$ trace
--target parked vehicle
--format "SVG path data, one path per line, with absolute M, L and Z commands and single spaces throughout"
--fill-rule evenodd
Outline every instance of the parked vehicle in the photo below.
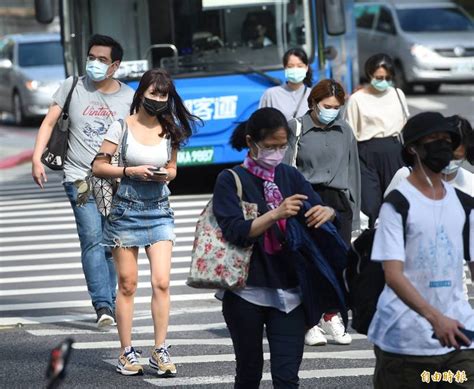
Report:
M 474 24 L 471 18 L 462 8 L 450 1 L 442 0 L 384 0 L 380 1 L 367 1 L 356 3 L 355 7 L 359 55 L 359 64 L 363 65 L 368 57 L 376 53 L 383 52 L 394 57 L 397 67 L 396 83 L 406 92 L 410 92 L 414 84 L 423 84 L 427 93 L 436 93 L 442 83 L 465 83 L 474 82 Z
M 28 119 L 45 115 L 52 101 L 52 96 L 65 76 L 63 49 L 60 40 L 60 34 L 40 33 L 42 34 L 33 34 L 8 35 L 0 39 L 0 111 L 12 113 L 16 124 L 21 125 Z

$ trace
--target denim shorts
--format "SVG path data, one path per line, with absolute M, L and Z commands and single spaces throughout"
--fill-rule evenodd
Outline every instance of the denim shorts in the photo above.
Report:
M 133 180 L 124 177 L 121 182 L 112 202 L 111 212 L 105 222 L 102 245 L 113 247 L 145 247 L 161 241 L 175 241 L 174 226 L 174 213 L 170 206 L 168 198 L 170 192 L 166 184 L 154 182 Z

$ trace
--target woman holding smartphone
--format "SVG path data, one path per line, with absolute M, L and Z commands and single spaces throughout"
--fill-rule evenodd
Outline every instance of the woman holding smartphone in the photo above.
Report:
M 170 193 L 167 183 L 176 177 L 177 170 L 176 165 L 178 148 L 191 136 L 194 122 L 199 119 L 187 111 L 168 73 L 161 69 L 153 69 L 144 74 L 137 89 L 130 109 L 131 115 L 123 122 L 114 122 L 110 127 L 93 165 L 93 172 L 96 176 L 121 178 L 119 189 L 114 197 L 110 214 L 104 228 L 103 245 L 112 247 L 119 284 L 116 305 L 116 321 L 122 349 L 116 370 L 123 375 L 143 374 L 143 368 L 138 362 L 139 354 L 132 346 L 131 336 L 134 304 L 138 275 L 138 248 L 144 247 L 150 263 L 152 291 L 152 314 L 154 325 L 155 346 L 150 358 L 150 365 L 157 370 L 159 376 L 175 376 L 176 368 L 172 362 L 165 341 L 169 318 L 170 301 L 169 286 L 172 246 L 174 242 L 174 215 L 168 199 Z M 119 146 L 124 167 L 110 165 L 110 158 L 116 151 Z

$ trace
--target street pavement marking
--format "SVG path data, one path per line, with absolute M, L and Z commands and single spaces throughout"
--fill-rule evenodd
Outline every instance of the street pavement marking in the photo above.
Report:
M 230 384 L 234 383 L 235 375 L 222 375 L 220 376 L 203 376 L 166 378 L 144 379 L 144 381 L 156 386 L 165 387 L 176 387 L 202 385 L 219 384 L 229 383 Z M 348 368 L 344 369 L 338 368 L 332 369 L 300 370 L 298 374 L 300 379 L 311 379 L 341 377 L 369 376 L 374 374 L 374 368 Z M 271 381 L 272 379 L 270 373 L 263 373 L 261 381 Z
M 79 328 L 62 328 L 40 329 L 30 329 L 26 331 L 30 334 L 38 337 L 51 336 L 85 335 L 89 335 L 98 336 L 110 334 L 118 334 L 116 326 L 108 329 L 109 330 L 98 329 L 95 324 L 93 330 Z M 227 328 L 225 322 L 215 322 L 217 323 L 194 324 L 190 324 L 168 325 L 168 332 L 188 332 L 205 331 L 225 329 Z M 154 325 L 148 326 L 136 326 L 132 328 L 132 333 L 137 334 L 154 334 Z M 368 338 L 364 335 L 351 333 L 352 340 L 365 340 Z M 373 355 L 373 350 L 366 350 L 372 355 Z
M 106 331 L 98 329 L 92 330 L 76 328 L 67 328 L 39 329 L 27 330 L 28 333 L 35 336 L 55 336 L 78 335 L 95 335 L 114 334 L 118 334 L 117 328 L 113 327 Z M 226 329 L 226 323 L 218 322 L 216 323 L 194 324 L 189 324 L 169 325 L 167 332 L 190 332 Z M 132 334 L 154 334 L 154 326 L 136 326 L 132 328 Z
M 90 307 L 91 303 L 90 298 L 86 300 L 70 300 L 64 301 L 44 302 L 9 304 L 0 304 L 0 312 L 35 310 L 54 309 L 67 308 Z M 187 301 L 185 302 L 208 300 L 215 301 L 214 293 L 194 293 L 192 294 L 179 294 L 175 295 L 171 294 L 170 298 L 172 302 Z M 150 303 L 151 299 L 151 296 L 142 296 L 134 298 L 135 304 L 144 303 Z
M 186 346 L 195 345 L 203 345 L 226 346 L 232 346 L 232 340 L 227 337 L 225 338 L 197 339 L 166 339 L 166 343 L 173 346 L 178 346 L 182 345 Z M 82 342 L 73 343 L 72 347 L 75 349 L 85 349 L 89 350 L 94 349 L 120 349 L 120 343 L 117 339 L 113 341 L 104 341 Z M 134 347 L 153 347 L 155 343 L 154 339 L 138 339 L 133 341 Z M 265 339 L 262 343 L 268 344 Z
M 54 264 L 40 265 L 32 265 L 14 266 L 0 267 L 0 273 L 25 272 L 32 272 L 50 270 L 76 269 L 82 269 L 82 265 L 80 261 L 79 262 L 67 263 Z M 184 257 L 171 257 L 172 264 L 183 263 L 189 263 L 191 260 L 189 256 Z M 148 258 L 139 258 L 138 265 L 145 265 L 149 264 Z
M 443 110 L 447 108 L 447 104 L 424 97 L 410 97 L 408 98 L 407 99 L 407 104 L 411 107 L 417 108 L 417 109 L 425 111 L 428 110 Z
M 376 359 L 373 350 L 358 350 L 336 351 L 324 351 L 324 347 L 321 347 L 321 352 L 304 352 L 303 357 L 304 360 L 322 359 Z M 231 362 L 235 362 L 235 355 L 233 354 L 200 355 L 182 356 L 177 356 L 173 355 L 173 363 L 178 364 L 205 363 Z M 143 365 L 149 365 L 148 358 L 138 358 L 138 362 Z M 106 359 L 102 361 L 115 365 L 118 361 L 115 359 Z M 270 360 L 270 353 L 265 352 L 263 355 L 264 360 Z
M 0 253 L 5 253 L 17 251 L 41 251 L 55 249 L 76 248 L 80 248 L 79 242 L 58 243 L 38 244 L 34 245 L 28 244 L 25 249 L 25 245 L 9 246 L 0 246 Z M 173 246 L 173 252 L 184 252 L 191 251 L 193 246 L 191 245 L 185 245 L 181 246 Z
M 7 217 L 16 217 L 31 216 L 56 215 L 60 215 L 64 214 L 73 215 L 73 212 L 70 206 L 69 207 L 65 207 L 61 209 L 55 209 L 39 210 L 33 211 L 33 210 L 22 212 L 23 211 L 11 212 L 4 212 L 0 213 L 0 220 Z
M 73 274 L 50 275 L 44 276 L 18 277 L 4 278 L 0 278 L 0 284 L 25 283 L 53 281 L 78 280 L 84 280 L 84 275 L 82 271 L 81 273 Z M 183 267 L 179 268 L 171 268 L 170 274 L 187 274 L 189 271 L 189 267 Z M 138 276 L 150 276 L 150 272 L 149 268 L 144 270 L 138 270 Z
M 41 218 L 27 218 L 19 219 L 15 218 L 5 219 L 0 219 L 0 225 L 11 224 L 17 225 L 18 224 L 28 224 L 43 223 L 66 222 L 75 222 L 74 215 L 61 217 Z M 175 224 L 196 223 L 199 218 L 195 217 L 193 218 L 179 218 L 175 219 Z M 192 216 L 188 214 L 187 216 Z
M 0 212 L 14 211 L 27 210 L 53 208 L 62 208 L 71 207 L 69 202 L 65 201 L 59 202 L 45 202 L 35 201 L 34 204 L 24 204 L 16 205 L 0 206 Z M 175 202 L 173 203 L 171 199 L 171 208 L 176 209 L 182 208 L 201 207 L 203 208 L 208 202 L 208 200 L 197 201 Z
M 0 290 L 0 297 L 12 296 L 33 295 L 35 296 L 47 294 L 77 293 L 78 292 L 87 292 L 87 285 L 79 285 L 77 286 L 65 286 L 57 287 L 35 288 L 24 289 L 4 290 Z M 170 287 L 186 286 L 186 280 L 170 280 Z M 137 282 L 137 289 L 147 289 L 151 288 L 150 282 Z
M 61 324 L 67 322 L 76 322 L 80 325 L 91 324 L 97 329 L 97 326 L 95 322 L 96 318 L 96 313 L 92 314 L 61 315 L 39 316 L 24 316 L 4 317 L 0 318 L 0 326 L 13 325 L 20 323 L 24 325 L 31 325 L 56 323 Z M 170 316 L 187 315 L 207 313 L 221 312 L 222 308 L 220 304 L 218 306 L 208 307 L 200 307 L 178 308 L 171 307 Z M 152 318 L 150 309 L 145 310 L 135 310 L 133 321 L 147 320 Z M 87 323 L 92 320 L 94 323 Z
M 0 257 L 0 262 L 9 261 L 7 262 L 14 261 L 19 261 L 17 260 L 23 261 L 45 259 L 59 259 L 76 258 L 81 259 L 81 252 L 61 252 L 59 253 L 26 254 L 3 256 Z M 144 250 L 139 250 L 139 258 L 145 258 L 146 254 L 145 254 Z M 2 272 L 2 268 L 0 266 L 0 272 Z M 28 270 L 25 268 L 26 272 Z
M 0 227 L 0 233 L 10 233 L 42 231 L 61 230 L 61 231 L 68 230 L 76 230 L 76 223 L 61 224 L 51 223 L 53 224 L 45 225 L 26 226 L 18 227 Z M 196 228 L 193 226 L 191 227 L 175 227 L 174 230 L 175 234 L 194 233 Z M 27 240 L 27 238 L 24 239 Z
M 35 241 L 39 241 L 43 242 L 53 240 L 51 241 L 64 240 L 74 240 L 79 241 L 77 233 L 70 234 L 63 234 L 53 235 L 49 234 L 45 235 L 25 236 L 15 237 L 0 237 L 0 244 L 7 243 L 23 242 L 28 241 L 28 243 Z M 191 235 L 180 236 L 176 237 L 176 243 L 190 242 L 194 242 L 194 237 L 195 236 Z M 2 259 L 0 256 L 0 262 Z

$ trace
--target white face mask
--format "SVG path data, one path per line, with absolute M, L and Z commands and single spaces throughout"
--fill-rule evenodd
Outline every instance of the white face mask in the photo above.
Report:
M 110 65 L 102 63 L 98 60 L 97 59 L 92 61 L 91 60 L 87 60 L 86 65 L 86 72 L 87 74 L 93 81 L 98 82 L 105 80 L 107 77 L 107 72 L 109 68 Z
M 450 175 L 456 173 L 459 169 L 460 168 L 463 161 L 462 159 L 460 160 L 451 160 L 448 166 L 443 169 L 442 172 L 442 173 L 446 175 Z

